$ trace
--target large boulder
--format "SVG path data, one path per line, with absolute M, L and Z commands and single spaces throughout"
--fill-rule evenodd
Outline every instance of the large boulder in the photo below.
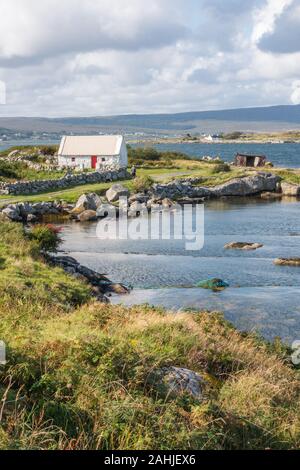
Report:
M 234 179 L 216 187 L 212 191 L 214 197 L 239 196 L 249 196 L 258 194 L 265 191 L 269 192 L 276 191 L 277 184 L 280 180 L 280 177 L 272 174 L 262 173 L 258 173 L 257 175 L 248 177 Z
M 142 203 L 136 202 L 132 204 L 131 205 L 128 211 L 128 217 L 130 218 L 134 218 L 139 216 L 142 214 L 148 214 L 148 210 L 147 205 L 146 203 Z
M 129 197 L 129 190 L 122 185 L 120 184 L 114 184 L 106 193 L 106 197 L 107 199 L 110 203 L 120 201 L 118 200 L 122 197 Z
M 282 182 L 281 185 L 281 190 L 283 195 L 286 196 L 290 196 L 295 197 L 300 196 L 300 186 L 284 182 Z
M 94 193 L 90 193 L 92 194 L 85 194 L 81 196 L 78 200 L 74 209 L 73 213 L 81 214 L 80 213 L 88 210 L 93 211 L 97 211 L 98 207 L 101 206 L 102 202 L 101 198 L 96 194 Z
M 19 222 L 22 221 L 22 218 L 18 205 L 10 205 L 6 207 L 2 212 L 6 217 L 13 221 Z
M 199 400 L 203 400 L 203 393 L 205 382 L 201 376 L 193 371 L 187 369 L 174 367 L 165 367 L 155 371 L 150 375 L 150 381 L 155 387 L 166 395 L 172 397 L 187 394 Z
M 117 214 L 117 209 L 114 205 L 110 204 L 101 204 L 97 209 L 97 217 L 100 218 L 107 217 L 111 218 L 115 218 Z
M 97 220 L 97 212 L 92 210 L 87 210 L 78 215 L 78 220 L 81 222 L 86 222 L 93 221 Z

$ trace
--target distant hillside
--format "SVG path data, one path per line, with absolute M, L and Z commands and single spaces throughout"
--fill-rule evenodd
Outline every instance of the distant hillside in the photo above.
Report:
M 212 111 L 191 112 L 172 114 L 152 114 L 111 116 L 62 118 L 26 118 L 22 117 L 10 118 L 0 118 L 0 127 L 14 130 L 46 132 L 74 132 L 113 131 L 131 132 L 138 131 L 149 132 L 153 131 L 158 132 L 218 131 L 243 130 L 275 130 L 300 129 L 300 105 L 284 105 L 278 106 Z
M 287 105 L 285 106 L 279 106 L 256 108 L 245 108 L 228 110 L 212 111 L 189 112 L 174 114 L 133 115 L 128 115 L 105 117 L 77 118 L 63 118 L 53 120 L 58 123 L 72 125 L 113 125 L 137 127 L 143 127 L 163 129 L 172 129 L 182 128 L 182 124 L 186 123 L 188 128 L 191 122 L 196 121 L 201 121 L 214 120 L 221 121 L 268 122 L 276 121 L 277 122 L 287 122 L 300 124 L 300 105 L 292 106 Z

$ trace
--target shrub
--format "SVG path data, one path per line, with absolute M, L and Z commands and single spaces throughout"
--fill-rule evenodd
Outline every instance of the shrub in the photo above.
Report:
M 154 181 L 151 177 L 147 176 L 142 176 L 135 178 L 135 180 L 133 182 L 133 187 L 134 191 L 139 192 L 144 192 L 150 189 L 154 183 Z
M 0 177 L 8 178 L 10 179 L 17 178 L 18 176 L 15 168 L 14 165 L 9 163 L 2 160 L 2 162 L 0 159 Z
M 39 148 L 42 155 L 47 156 L 54 156 L 57 151 L 58 151 L 58 147 L 56 146 L 43 146 Z
M 229 164 L 225 163 L 220 163 L 216 165 L 215 165 L 212 170 L 212 173 L 215 174 L 226 172 L 230 172 L 231 170 L 231 168 Z
M 223 138 L 229 140 L 235 140 L 240 139 L 243 135 L 243 133 L 238 131 L 237 131 L 223 135 Z
M 172 164 L 172 161 L 177 160 L 193 160 L 193 158 L 183 153 L 170 151 L 162 152 L 159 151 L 154 148 L 133 148 L 128 145 L 128 151 L 129 165 L 136 165 L 145 167 L 145 163 L 148 167 L 149 164 L 153 165 L 154 163 L 164 165 Z
M 56 251 L 61 241 L 60 234 L 61 229 L 58 228 L 50 224 L 41 224 L 33 227 L 29 235 L 30 239 L 37 241 L 39 246 L 40 250 L 45 251 Z

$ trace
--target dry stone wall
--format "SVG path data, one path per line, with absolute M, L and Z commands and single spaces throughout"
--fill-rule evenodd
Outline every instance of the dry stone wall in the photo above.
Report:
M 45 180 L 25 181 L 9 183 L 0 183 L 0 194 L 25 195 L 36 194 L 58 189 L 56 190 L 61 190 L 78 185 L 93 184 L 105 182 L 111 182 L 130 178 L 130 175 L 125 168 L 116 170 L 103 172 L 92 172 L 88 173 L 86 172 L 68 175 L 63 178 L 55 180 L 53 179 Z

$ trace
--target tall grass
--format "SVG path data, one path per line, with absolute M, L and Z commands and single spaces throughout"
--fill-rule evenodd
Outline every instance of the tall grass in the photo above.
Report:
M 67 275 L 59 269 L 47 266 L 39 254 L 33 241 L 26 239 L 21 226 L 2 222 L 0 226 L 0 255 L 3 260 L 0 271 L 0 336 L 7 344 L 7 365 L 0 368 L 0 449 L 66 449 L 70 450 L 91 449 L 233 449 L 298 448 L 300 444 L 300 385 L 299 374 L 291 365 L 286 348 L 278 342 L 269 345 L 256 336 L 239 333 L 217 313 L 183 313 L 175 315 L 145 305 L 129 309 L 99 303 L 92 300 L 87 285 Z M 156 369 L 170 366 L 184 367 L 198 372 L 205 380 L 203 399 L 198 400 L 184 394 L 176 397 L 165 394 L 148 379 Z

